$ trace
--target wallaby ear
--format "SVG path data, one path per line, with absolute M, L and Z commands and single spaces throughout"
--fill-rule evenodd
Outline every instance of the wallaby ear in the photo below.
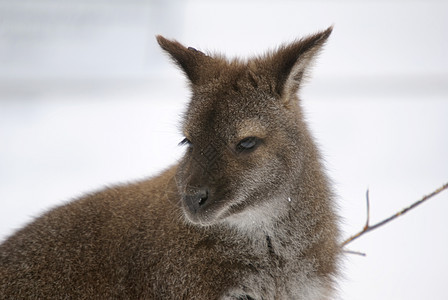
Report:
M 173 40 L 169 40 L 160 35 L 156 36 L 156 38 L 162 49 L 166 51 L 172 58 L 179 67 L 184 71 L 191 83 L 196 84 L 200 81 L 200 68 L 209 57 L 203 53 L 191 47 L 186 47 L 178 42 Z
M 289 101 L 291 95 L 295 94 L 300 87 L 301 83 L 314 59 L 330 35 L 333 28 L 331 26 L 326 30 L 299 40 L 288 45 L 284 45 L 274 52 L 268 60 L 268 62 L 271 68 L 271 76 L 274 76 L 275 83 L 274 84 L 276 93 L 278 93 L 284 101 Z

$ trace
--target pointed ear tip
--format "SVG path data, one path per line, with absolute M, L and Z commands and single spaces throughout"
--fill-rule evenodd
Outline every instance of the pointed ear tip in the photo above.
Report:
M 310 37 L 316 39 L 315 42 L 316 44 L 320 44 L 321 45 L 325 43 L 331 34 L 333 30 L 333 25 L 326 29 L 319 32 L 312 36 Z
M 322 33 L 321 31 L 323 37 L 326 39 L 331 35 L 334 27 L 334 25 L 329 26 L 326 30 L 325 29 Z
M 156 39 L 158 43 L 162 49 L 168 51 L 177 45 L 178 45 L 178 42 L 176 40 L 172 40 L 168 39 L 161 35 L 156 35 Z
M 157 41 L 160 46 L 163 46 L 168 40 L 164 37 L 161 35 L 157 35 L 155 36 Z

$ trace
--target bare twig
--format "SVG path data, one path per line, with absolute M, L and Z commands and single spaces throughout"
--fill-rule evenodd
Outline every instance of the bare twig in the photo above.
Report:
M 423 197 L 419 200 L 415 202 L 411 205 L 391 216 L 371 226 L 369 224 L 370 212 L 369 193 L 368 189 L 366 194 L 367 208 L 367 219 L 366 224 L 363 229 L 359 232 L 350 237 L 341 244 L 341 247 L 343 247 L 350 243 L 354 240 L 367 233 L 368 232 L 378 228 L 379 227 L 386 224 L 400 216 L 401 216 L 431 198 L 435 196 L 444 190 L 448 189 L 448 183 L 445 184 L 431 193 Z M 345 251 L 351 253 L 354 251 Z

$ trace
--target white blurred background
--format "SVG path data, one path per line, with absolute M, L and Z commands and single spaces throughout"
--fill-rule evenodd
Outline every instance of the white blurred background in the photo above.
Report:
M 325 156 L 329 173 L 335 184 L 346 237 L 361 229 L 365 221 L 365 190 L 370 189 L 372 223 L 381 220 L 417 200 L 448 181 L 448 1 L 425 0 L 355 1 L 216 1 L 194 0 L 183 1 L 143 0 L 0 0 L 0 240 L 51 207 L 105 186 L 147 177 L 174 163 L 182 153 L 177 144 L 181 139 L 177 125 L 189 96 L 183 76 L 158 49 L 154 36 L 161 34 L 202 50 L 215 50 L 229 55 L 250 56 L 334 24 L 334 31 L 313 72 L 313 77 L 302 90 L 303 105 L 314 134 Z M 448 192 L 446 191 L 414 211 L 350 244 L 349 248 L 367 253 L 367 257 L 348 255 L 344 263 L 344 278 L 341 282 L 339 299 L 446 299 L 446 271 L 448 267 Z

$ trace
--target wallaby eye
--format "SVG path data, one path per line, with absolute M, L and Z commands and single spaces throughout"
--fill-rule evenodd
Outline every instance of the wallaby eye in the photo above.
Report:
M 254 150 L 259 143 L 259 139 L 256 137 L 248 137 L 243 139 L 237 144 L 236 149 L 239 152 L 245 151 Z
M 192 145 L 191 141 L 187 138 L 184 138 L 179 144 L 179 146 L 181 146 L 185 145 L 190 146 Z

